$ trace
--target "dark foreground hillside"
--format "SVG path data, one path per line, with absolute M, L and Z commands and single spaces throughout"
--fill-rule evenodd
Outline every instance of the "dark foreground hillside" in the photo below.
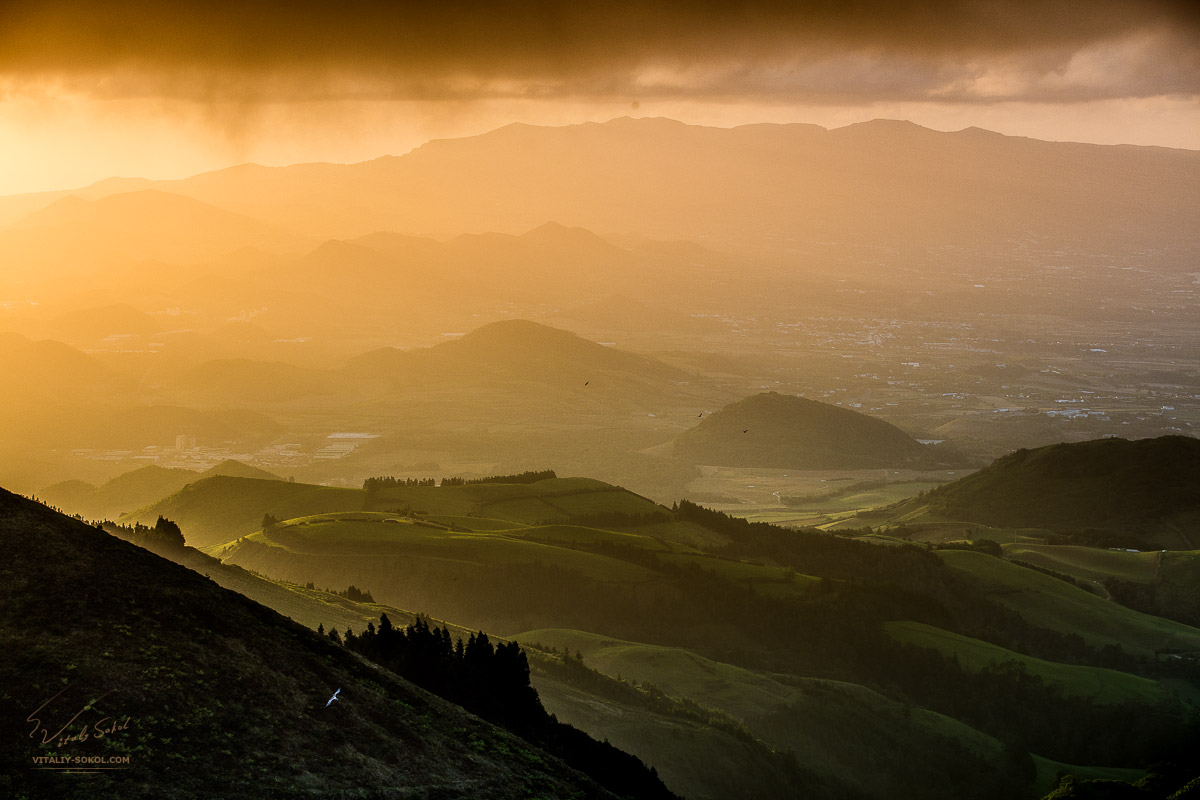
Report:
M 543 752 L 388 673 L 309 630 L 182 567 L 30 501 L 0 490 L 0 796 L 20 798 L 122 797 L 507 798 L 527 797 L 600 798 L 613 795 Z

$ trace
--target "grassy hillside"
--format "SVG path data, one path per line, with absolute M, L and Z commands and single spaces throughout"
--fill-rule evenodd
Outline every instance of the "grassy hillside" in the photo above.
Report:
M 1003 551 L 1007 559 L 1018 560 L 1066 574 L 1081 580 L 1097 584 L 1110 577 L 1142 583 L 1153 581 L 1159 569 L 1159 564 L 1168 557 L 1185 556 L 1190 554 L 1175 552 L 1165 556 L 1160 551 L 1144 552 L 1131 552 L 1101 548 L 1064 545 L 1048 545 L 1029 543 L 1004 544 Z
M 798 766 L 821 781 L 841 786 L 855 797 L 891 798 L 906 795 L 919 784 L 924 797 L 986 796 L 990 791 L 977 788 L 976 782 L 987 770 L 1007 770 L 1003 746 L 994 739 L 946 717 L 917 708 L 906 708 L 871 690 L 843 682 L 768 675 L 706 658 L 686 649 L 655 646 L 570 630 L 542 629 L 516 635 L 518 642 L 582 653 L 585 664 L 606 674 L 653 685 L 656 689 L 722 713 L 742 723 L 749 732 L 771 746 L 794 753 Z M 686 736 L 640 720 L 614 719 L 611 710 L 585 706 L 583 699 L 567 692 L 551 691 L 543 696 L 548 708 L 562 717 L 584 721 L 637 754 L 666 754 L 668 769 L 682 756 L 684 742 L 696 746 Z M 944 776 L 938 786 L 920 782 L 919 774 Z M 976 773 L 969 778 L 959 770 L 968 762 Z M 673 737 L 655 742 L 652 734 Z
M 1141 440 L 1106 439 L 1017 451 L 995 461 L 991 466 L 893 508 L 894 522 L 917 522 L 929 519 L 972 521 L 999 527 L 1034 527 L 1073 532 L 1089 528 L 1142 536 L 1148 546 L 1190 550 L 1200 548 L 1200 440 L 1180 435 Z
M 756 746 L 727 731 L 697 721 L 611 701 L 538 672 L 537 659 L 533 663 L 535 685 L 545 707 L 559 719 L 589 732 L 593 737 L 606 740 L 652 764 L 667 785 L 684 797 L 717 800 L 735 800 L 749 796 L 766 800 L 784 800 L 795 796 L 796 787 L 764 746 Z M 809 797 L 822 797 L 822 793 L 810 790 Z
M 203 547 L 221 543 L 258 530 L 266 512 L 283 519 L 324 512 L 361 509 L 365 495 L 362 490 L 343 489 L 280 481 L 230 477 L 213 477 L 189 484 L 174 494 L 123 517 L 120 522 L 151 524 L 160 516 L 166 516 L 179 524 L 189 545 Z
M 0 716 L 4 729 L 0 741 L 0 786 L 8 797 L 162 797 L 165 791 L 176 797 L 330 797 L 349 791 L 376 796 L 577 797 L 607 794 L 583 777 L 517 739 L 371 665 L 316 634 L 177 565 L 14 495 L 0 492 L 0 586 L 6 587 L 0 614 Z M 34 756 L 128 757 L 123 767 L 86 776 L 31 769 Z M 26 716 L 34 717 L 47 745 L 30 736 Z M 326 701 L 339 688 L 339 703 Z
M 951 633 L 931 626 L 909 621 L 885 623 L 887 632 L 899 641 L 930 648 L 954 657 L 964 669 L 977 673 L 989 665 L 1015 663 L 1068 695 L 1085 697 L 1096 703 L 1136 702 L 1150 705 L 1168 699 L 1168 690 L 1154 681 L 1111 669 L 1061 664 L 1021 655 L 982 641 Z
M 1093 646 L 1120 645 L 1126 653 L 1150 657 L 1160 650 L 1200 651 L 1200 629 L 1132 610 L 1050 576 L 980 553 L 965 551 L 945 550 L 938 554 L 950 567 L 967 575 L 991 597 L 1042 627 L 1079 636 Z
M 379 512 L 357 512 L 300 517 L 213 549 L 212 553 L 224 561 L 292 583 L 316 582 L 320 586 L 343 587 L 352 584 L 370 591 L 381 603 L 421 612 L 469 626 L 505 633 L 529 616 L 545 620 L 558 614 L 591 613 L 582 608 L 572 585 L 581 582 L 648 603 L 672 591 L 654 571 L 635 563 L 576 548 L 581 538 L 607 539 L 617 534 L 566 528 L 519 528 L 512 537 L 502 532 L 462 532 Z M 628 536 L 635 547 L 643 543 L 661 549 L 657 541 Z M 552 583 L 519 588 L 537 575 Z M 539 533 L 549 542 L 556 538 L 569 546 L 557 546 L 535 540 Z M 545 606 L 529 599 L 544 598 Z
M 431 518 L 466 518 L 446 523 L 474 530 L 500 529 L 557 522 L 599 514 L 633 515 L 664 514 L 666 510 L 651 501 L 608 483 L 584 478 L 555 478 L 531 484 L 480 483 L 467 485 L 390 487 L 374 491 L 316 486 L 308 484 L 240 478 L 217 477 L 198 481 L 179 491 L 124 517 L 121 522 L 152 524 L 160 514 L 179 523 L 189 544 L 200 548 L 220 544 L 259 530 L 265 513 L 283 520 L 341 511 L 404 511 Z
M 927 461 L 929 453 L 907 434 L 884 421 L 847 409 L 799 397 L 772 392 L 752 396 L 727 406 L 707 417 L 674 440 L 672 455 L 699 464 L 746 467 L 800 469 L 847 469 L 893 467 Z
M 366 501 L 365 508 L 380 510 L 405 507 L 421 514 L 443 514 L 500 519 L 523 524 L 534 524 L 565 521 L 573 517 L 601 514 L 621 514 L 636 515 L 662 513 L 663 509 L 655 503 L 619 487 L 589 478 L 552 478 L 531 484 L 483 483 L 457 486 L 434 486 L 388 487 L 372 493 Z
M 752 790 L 756 797 L 785 799 L 794 796 L 796 772 L 787 760 L 771 752 L 769 747 L 707 722 L 707 716 L 672 713 L 669 702 L 659 709 L 620 701 L 604 691 L 563 680 L 557 672 L 544 668 L 548 655 L 531 652 L 532 681 L 545 706 L 561 720 L 580 728 L 596 739 L 606 739 L 653 765 L 670 789 L 685 795 L 736 800 Z M 389 606 L 356 602 L 316 589 L 269 579 L 230 564 L 225 564 L 190 547 L 166 555 L 177 562 L 312 629 L 321 624 L 327 629 L 363 631 L 368 622 L 378 623 L 380 613 L 386 613 L 392 623 L 402 628 L 417 619 L 415 614 Z M 567 526 L 525 529 L 531 535 L 549 533 L 566 541 L 590 541 L 593 534 L 619 538 L 631 535 Z M 809 793 L 813 798 L 827 796 L 813 786 Z M 472 631 L 458 629 L 456 634 L 465 639 Z M 653 540 L 647 540 L 645 547 L 664 547 Z M 752 775 L 746 772 L 747 764 L 755 767 Z M 669 737 L 670 747 L 663 747 L 664 737 Z M 473 518 L 451 518 L 455 521 L 467 521 Z
M 385 613 L 398 625 L 403 626 L 414 620 L 415 615 L 401 609 L 376 603 L 356 602 L 324 590 L 345 591 L 346 586 L 321 586 L 310 589 L 303 585 L 271 580 L 231 564 L 225 564 L 192 548 L 186 548 L 179 552 L 169 554 L 170 559 L 208 578 L 223 588 L 233 591 L 272 609 L 300 624 L 313 629 L 322 625 L 327 629 L 343 631 L 348 627 L 359 631 L 369 622 L 377 622 L 381 613 Z
M 508 530 L 490 513 L 479 531 L 468 530 L 469 514 L 445 514 L 436 522 L 405 510 L 337 512 L 287 520 L 209 551 L 226 561 L 290 583 L 368 589 L 379 602 L 505 635 L 520 630 L 563 628 L 683 650 L 749 671 L 788 674 L 792 679 L 829 678 L 877 688 L 896 701 L 911 703 L 1067 763 L 1141 764 L 1192 738 L 1183 704 L 1171 698 L 1147 717 L 1147 702 L 1092 703 L 1095 674 L 1088 670 L 1043 676 L 969 669 L 937 648 L 911 646 L 890 635 L 885 623 L 911 621 L 1049 662 L 1123 670 L 1138 687 L 1139 675 L 1187 682 L 1189 663 L 1157 655 L 1165 648 L 1200 651 L 1200 630 L 1130 610 L 1039 572 L 973 551 L 939 551 L 898 542 L 886 547 L 810 531 L 787 531 L 730 517 L 684 502 L 652 519 L 613 515 L 613 525 L 516 525 Z M 545 484 L 562 492 L 587 489 L 589 496 L 625 497 L 605 484 L 571 479 L 533 483 L 411 488 L 409 499 L 447 497 L 469 509 L 540 500 Z M 725 542 L 704 553 L 651 532 L 681 526 L 699 526 Z M 1095 725 L 1113 732 L 1100 741 L 1085 732 Z

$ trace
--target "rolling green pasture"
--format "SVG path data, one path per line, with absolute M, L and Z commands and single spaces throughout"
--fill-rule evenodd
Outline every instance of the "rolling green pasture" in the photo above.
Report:
M 612 531 L 589 527 L 566 525 L 549 525 L 545 526 L 534 526 L 504 532 L 507 537 L 515 538 L 571 547 L 578 546 L 586 548 L 600 544 L 636 547 L 654 552 L 665 552 L 688 549 L 681 545 L 669 545 L 657 539 L 638 533 Z
M 574 630 L 540 629 L 512 636 L 526 646 L 535 644 L 582 653 L 585 664 L 603 673 L 642 683 L 649 682 L 668 694 L 717 710 L 743 723 L 751 734 L 775 748 L 793 750 L 800 765 L 818 776 L 837 776 L 839 782 L 849 782 L 866 795 L 881 797 L 893 796 L 884 762 L 893 770 L 897 763 L 916 765 L 916 769 L 931 769 L 936 761 L 953 757 L 945 753 L 944 742 L 950 738 L 985 758 L 1000 760 L 1003 748 L 995 739 L 945 716 L 898 703 L 862 686 L 832 680 L 775 676 L 708 659 L 686 649 L 641 644 Z M 567 704 L 555 691 L 547 694 L 547 708 L 555 713 L 562 708 L 569 718 L 586 710 L 575 703 Z M 652 743 L 639 740 L 634 748 L 653 752 Z M 672 746 L 670 742 L 657 744 L 659 749 Z
M 968 575 L 994 599 L 1019 613 L 1032 623 L 1056 631 L 1076 634 L 1095 647 L 1118 643 L 1128 654 L 1153 657 L 1156 650 L 1173 649 L 1188 651 L 1200 650 L 1200 629 L 1131 610 L 1053 577 L 980 553 L 968 551 L 945 550 L 938 553 L 949 566 Z
M 694 565 L 718 575 L 724 580 L 749 586 L 761 594 L 777 597 L 806 597 L 820 585 L 820 578 L 788 571 L 783 567 L 756 564 L 713 557 L 701 554 L 676 552 L 661 555 L 662 560 L 678 565 Z
M 1153 581 L 1156 575 L 1161 554 L 1158 550 L 1137 553 L 1079 546 L 1058 545 L 1014 544 L 1004 545 L 1005 558 L 1024 561 L 1063 573 L 1082 580 L 1098 583 L 1111 576 L 1124 580 L 1144 583 Z
M 458 527 L 477 532 L 498 531 L 507 531 L 525 527 L 523 524 L 509 520 L 470 516 L 461 516 L 445 514 L 427 514 L 422 517 L 429 521 L 449 527 Z
M 520 529 L 515 537 L 494 533 L 457 532 L 377 512 L 360 512 L 352 514 L 341 513 L 303 517 L 277 525 L 271 531 L 252 534 L 246 541 L 269 550 L 284 550 L 294 556 L 316 556 L 341 560 L 371 556 L 414 561 L 422 559 L 440 562 L 453 562 L 477 568 L 486 568 L 500 565 L 535 562 L 578 571 L 601 581 L 638 582 L 653 579 L 650 570 L 626 562 L 565 547 L 558 547 L 527 540 L 529 529 Z M 234 543 L 230 551 L 235 552 L 241 545 Z M 597 537 L 608 533 L 595 531 Z
M 531 484 L 471 484 L 460 486 L 416 487 L 390 487 L 374 493 L 369 500 L 370 509 L 381 510 L 408 507 L 419 513 L 484 518 L 532 524 L 561 521 L 567 517 L 603 513 L 646 514 L 662 510 L 655 503 L 625 490 L 600 481 L 586 478 L 554 478 Z
M 687 485 L 687 492 L 704 505 L 744 519 L 793 527 L 817 527 L 834 526 L 858 513 L 889 506 L 965 474 L 964 470 L 931 472 L 911 470 L 873 469 L 863 470 L 781 470 L 706 466 L 701 468 L 703 475 Z M 880 487 L 854 488 L 862 483 L 885 483 Z M 869 523 L 856 521 L 850 527 L 859 527 Z M 783 498 L 795 498 L 786 504 Z M 808 503 L 802 498 L 814 498 Z
M 913 621 L 885 622 L 885 630 L 896 640 L 936 650 L 944 655 L 956 657 L 959 664 L 967 671 L 977 672 L 994 663 L 1015 662 L 1022 665 L 1029 672 L 1068 695 L 1085 697 L 1102 704 L 1114 704 L 1128 701 L 1149 704 L 1170 698 L 1168 691 L 1155 681 L 1115 670 L 1086 666 L 1066 665 L 1018 654 L 995 645 Z
M 1056 786 L 1059 774 L 1070 774 L 1085 780 L 1112 780 L 1132 783 L 1140 779 L 1146 774 L 1144 770 L 1127 768 L 1071 765 L 1034 755 L 1033 760 L 1037 770 L 1037 776 L 1035 780 L 1035 788 L 1039 796 L 1049 793 Z
M 138 522 L 153 526 L 159 515 L 166 516 L 179 524 L 188 544 L 200 548 L 222 543 L 258 530 L 266 512 L 282 520 L 304 515 L 362 509 L 364 493 L 360 490 L 328 487 L 280 481 L 243 478 L 214 477 L 191 484 L 157 503 L 123 517 L 121 522 L 127 524 Z

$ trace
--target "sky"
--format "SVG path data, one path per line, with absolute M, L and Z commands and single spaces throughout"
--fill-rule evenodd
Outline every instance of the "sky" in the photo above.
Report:
M 973 126 L 1044 139 L 1200 148 L 1200 14 L 1191 3 L 1162 0 L 956 0 L 851 0 L 612 2 L 444 2 L 440 0 L 329 3 L 306 0 L 215 0 L 151 4 L 129 0 L 0 0 L 0 194 L 78 187 L 109 176 L 178 177 L 240 163 L 350 162 L 406 152 L 432 138 L 474 135 L 514 121 L 556 125 L 626 116 L 666 116 L 692 123 L 726 126 L 756 122 L 808 122 L 834 127 L 874 118 L 903 118 L 943 131 Z

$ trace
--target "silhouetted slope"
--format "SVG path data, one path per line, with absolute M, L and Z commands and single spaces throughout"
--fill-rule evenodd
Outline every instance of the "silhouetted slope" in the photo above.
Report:
M 896 507 L 898 515 L 930 515 L 1003 527 L 1036 527 L 1063 530 L 1094 528 L 1138 534 L 1165 545 L 1194 549 L 1200 545 L 1200 440 L 1178 435 L 1140 440 L 1106 439 L 1020 450 L 998 459 L 991 466 Z
M 703 419 L 693 428 L 675 438 L 673 452 L 675 457 L 701 464 L 729 466 L 795 469 L 851 469 L 893 467 L 925 460 L 928 456 L 923 447 L 899 429 L 883 421 L 858 412 L 799 397 L 771 392 L 752 396 L 728 406 Z
M 0 764 L 0 793 L 10 797 L 414 797 L 605 797 L 608 793 L 526 743 L 422 691 L 273 612 L 166 560 L 7 492 L 0 492 Z M 83 776 L 33 770 L 33 757 L 40 756 L 129 756 L 128 768 Z M 326 702 L 340 688 L 338 702 Z

